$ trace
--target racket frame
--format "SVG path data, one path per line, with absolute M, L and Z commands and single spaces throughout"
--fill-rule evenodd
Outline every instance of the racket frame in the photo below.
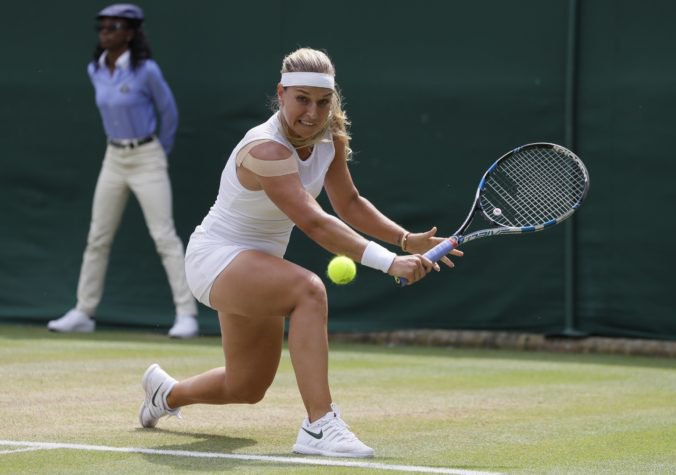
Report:
M 562 146 L 546 142 L 535 142 L 518 147 L 506 153 L 495 161 L 487 170 L 482 177 L 476 190 L 474 202 L 464 222 L 452 236 L 446 239 L 428 251 L 423 255 L 433 262 L 437 261 L 457 247 L 467 242 L 481 238 L 505 234 L 520 234 L 537 232 L 547 229 L 568 219 L 579 209 L 586 197 L 589 189 L 589 174 L 583 162 L 574 153 Z M 496 222 L 482 207 L 480 201 L 482 193 L 485 187 L 487 178 L 501 162 L 524 149 L 535 148 L 550 148 L 567 156 L 577 163 L 585 178 L 583 191 L 577 202 L 565 213 L 542 224 L 519 227 L 506 226 Z M 493 227 L 481 229 L 465 235 L 466 231 L 472 223 L 479 212 Z M 403 287 L 408 284 L 405 278 L 395 278 L 398 285 Z

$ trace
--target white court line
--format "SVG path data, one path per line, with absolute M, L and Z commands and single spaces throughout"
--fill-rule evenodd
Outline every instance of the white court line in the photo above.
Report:
M 215 458 L 237 460 L 281 463 L 305 465 L 330 466 L 358 468 L 366 468 L 414 473 L 432 473 L 456 475 L 501 475 L 495 472 L 478 471 L 448 468 L 387 464 L 371 462 L 361 462 L 345 460 L 309 458 L 303 457 L 292 457 L 234 454 L 173 450 L 151 449 L 127 447 L 118 447 L 78 444 L 20 441 L 0 440 L 0 445 L 26 447 L 36 449 L 65 449 L 107 452 L 138 453 L 153 455 L 166 455 L 184 457 L 207 458 Z

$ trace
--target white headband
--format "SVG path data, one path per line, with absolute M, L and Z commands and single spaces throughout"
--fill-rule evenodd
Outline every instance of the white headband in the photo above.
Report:
M 290 72 L 286 73 L 282 73 L 280 84 L 285 87 L 290 86 L 311 86 L 331 89 L 335 88 L 333 75 L 313 72 Z

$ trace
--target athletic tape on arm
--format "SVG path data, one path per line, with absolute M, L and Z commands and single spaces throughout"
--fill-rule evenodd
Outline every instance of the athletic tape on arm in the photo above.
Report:
M 246 168 L 260 176 L 267 177 L 279 176 L 298 173 L 298 164 L 294 155 L 282 160 L 262 160 L 255 157 L 250 154 L 250 150 L 258 144 L 265 142 L 265 140 L 258 140 L 246 145 L 238 152 L 236 160 L 238 166 L 242 166 Z

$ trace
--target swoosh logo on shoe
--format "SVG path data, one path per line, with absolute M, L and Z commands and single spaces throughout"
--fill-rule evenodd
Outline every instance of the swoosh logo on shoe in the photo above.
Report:
M 320 433 L 315 433 L 304 428 L 302 428 L 304 431 L 312 437 L 319 440 L 320 439 L 322 439 L 323 435 L 323 429 L 318 432 Z
M 163 386 L 164 382 L 162 382 L 158 387 L 154 393 L 151 400 L 152 405 L 156 407 L 160 407 L 155 403 L 156 394 L 157 395 L 162 386 Z

